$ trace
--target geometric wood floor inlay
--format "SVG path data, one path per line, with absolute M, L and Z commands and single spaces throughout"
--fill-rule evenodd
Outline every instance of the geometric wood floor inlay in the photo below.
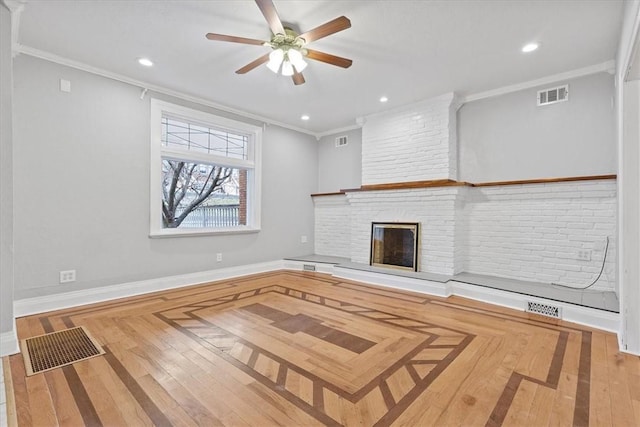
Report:
M 413 426 L 591 425 L 640 426 L 640 358 L 619 352 L 614 334 L 458 297 L 440 298 L 349 281 L 318 273 L 277 271 L 73 308 L 16 319 L 19 339 L 81 326 L 88 329 L 106 354 L 28 377 L 20 354 L 3 358 L 9 424 L 23 426 L 83 425 L 98 426 L 309 426 L 332 425 L 359 426 Z
M 159 318 L 198 342 L 210 344 L 211 350 L 326 425 L 341 425 L 343 412 L 360 414 L 363 425 L 390 424 L 434 381 L 469 343 L 474 336 L 451 329 L 368 307 L 281 286 L 268 286 L 245 292 L 239 292 L 157 313 Z M 332 344 L 314 348 L 314 337 Z M 311 330 L 308 338 L 298 335 L 301 326 Z M 322 333 L 334 339 L 326 340 Z M 358 349 L 349 348 L 355 343 Z

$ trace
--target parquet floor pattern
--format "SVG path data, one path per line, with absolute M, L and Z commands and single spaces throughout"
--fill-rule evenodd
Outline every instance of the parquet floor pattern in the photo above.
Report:
M 302 426 L 329 425 L 365 426 L 552 425 L 593 425 L 640 426 L 640 358 L 617 352 L 616 336 L 600 331 L 456 297 L 444 299 L 352 282 L 317 273 L 283 271 L 249 276 L 17 319 L 19 339 L 76 326 L 85 326 L 106 351 L 106 355 L 26 378 L 21 354 L 3 359 L 8 390 L 9 423 L 21 426 L 89 425 L 94 426 L 178 425 L 193 426 Z

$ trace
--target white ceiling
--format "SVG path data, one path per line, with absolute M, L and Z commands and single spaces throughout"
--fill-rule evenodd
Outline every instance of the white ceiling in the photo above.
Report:
M 204 99 L 318 134 L 353 125 L 359 117 L 453 91 L 463 96 L 495 89 L 601 63 L 614 59 L 622 20 L 622 0 L 486 1 L 274 1 L 281 20 L 306 31 L 343 14 L 351 20 L 351 28 L 310 44 L 311 48 L 353 59 L 353 66 L 347 70 L 312 60 L 304 73 L 306 84 L 295 87 L 290 78 L 276 75 L 263 66 L 241 76 L 234 71 L 267 52 L 269 48 L 206 40 L 205 33 L 210 32 L 267 40 L 270 35 L 268 25 L 254 1 L 173 1 L 153 0 L 85 1 L 28 0 L 21 15 L 18 36 L 19 44 L 127 77 Z M 519 51 L 524 44 L 534 40 L 543 44 L 538 51 L 525 55 Z M 140 67 L 135 60 L 140 57 L 150 57 L 156 64 L 151 68 Z M 389 96 L 389 103 L 381 104 L 378 100 L 381 95 Z M 303 113 L 312 117 L 307 123 L 299 119 Z

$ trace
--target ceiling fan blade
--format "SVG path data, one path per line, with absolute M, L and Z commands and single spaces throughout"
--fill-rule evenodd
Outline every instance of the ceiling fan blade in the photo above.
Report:
M 305 80 L 302 74 L 296 71 L 294 71 L 294 73 L 292 76 L 293 81 L 295 85 L 300 85 L 305 83 Z
M 279 17 L 276 9 L 272 1 L 273 0 L 256 0 L 257 4 L 265 18 L 273 34 L 286 34 L 282 23 Z
M 236 71 L 237 74 L 244 74 L 265 63 L 269 61 L 269 54 L 267 53 Z
M 307 49 L 307 58 L 323 62 L 344 68 L 349 68 L 352 64 L 353 61 L 349 59 L 310 49 Z
M 330 21 L 300 35 L 299 37 L 304 39 L 308 43 L 338 32 L 346 29 L 351 27 L 351 23 L 349 19 L 344 16 L 342 16 Z
M 232 42 L 245 44 L 256 45 L 264 45 L 265 41 L 234 36 L 219 34 L 211 33 L 206 34 L 206 38 L 210 40 Z

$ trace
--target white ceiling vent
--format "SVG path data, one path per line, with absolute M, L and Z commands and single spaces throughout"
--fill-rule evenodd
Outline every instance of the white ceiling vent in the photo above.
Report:
M 348 141 L 347 136 L 340 136 L 335 139 L 335 146 L 338 147 L 346 146 L 348 143 Z
M 537 92 L 537 105 L 539 106 L 552 104 L 560 102 L 567 101 L 569 96 L 568 85 L 565 85 L 557 87 L 543 90 Z

